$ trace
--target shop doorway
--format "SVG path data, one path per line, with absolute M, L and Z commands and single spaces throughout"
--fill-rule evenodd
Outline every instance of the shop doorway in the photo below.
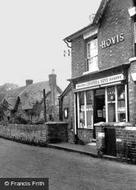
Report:
M 94 123 L 103 122 L 107 121 L 106 120 L 105 104 L 105 89 L 97 89 L 99 90 L 95 90 L 94 97 Z M 96 136 L 95 125 L 94 128 L 93 137 L 96 138 Z

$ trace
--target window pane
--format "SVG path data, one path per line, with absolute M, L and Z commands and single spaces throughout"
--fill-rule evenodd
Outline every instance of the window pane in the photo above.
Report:
M 84 99 L 84 92 L 80 92 L 79 95 L 79 124 L 80 126 L 78 127 L 84 128 L 85 124 L 85 112 Z
M 116 121 L 115 116 L 115 103 L 109 103 L 108 106 L 108 122 L 115 122 Z
M 115 101 L 115 87 L 108 87 L 107 90 L 108 101 L 111 102 L 111 101 Z
M 92 58 L 89 60 L 89 71 L 94 71 L 98 70 L 98 57 L 97 56 Z
M 86 110 L 87 124 L 87 128 L 93 128 L 93 91 L 89 90 L 91 91 L 87 91 L 86 94 Z
M 86 68 L 90 71 L 94 71 L 98 70 L 98 43 L 97 39 L 95 39 L 91 40 L 91 41 L 87 43 L 87 57 L 88 61 L 87 65 L 89 66 Z
M 118 99 L 125 99 L 125 86 L 124 85 L 120 85 L 116 87 L 118 88 L 117 89 Z
M 87 58 L 90 58 L 90 43 L 87 43 Z
M 87 105 L 92 105 L 92 100 L 93 102 L 92 98 L 93 100 L 93 91 L 90 90 L 86 92 L 86 97 Z
M 118 104 L 117 108 L 118 116 L 118 121 L 123 122 L 127 121 L 126 120 L 126 113 L 125 98 L 125 86 L 124 85 L 121 85 L 117 86 L 117 95 L 118 99 L 117 106 Z

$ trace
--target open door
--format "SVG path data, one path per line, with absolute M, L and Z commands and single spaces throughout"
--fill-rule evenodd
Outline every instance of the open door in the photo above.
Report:
M 103 122 L 107 121 L 106 120 L 105 105 L 105 89 L 97 89 L 99 90 L 95 90 L 94 97 L 94 123 Z M 94 128 L 93 137 L 96 138 L 95 126 Z

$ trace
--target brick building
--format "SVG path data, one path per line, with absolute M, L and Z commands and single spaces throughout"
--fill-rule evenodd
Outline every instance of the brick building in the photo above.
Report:
M 64 39 L 65 43 L 71 44 L 72 63 L 72 76 L 70 80 L 70 88 L 68 87 L 63 93 L 60 98 L 61 100 L 61 110 L 63 113 L 63 120 L 68 121 L 70 131 L 74 133 L 81 140 L 87 144 L 96 138 L 96 132 L 94 124 L 100 122 L 131 122 L 132 124 L 136 124 L 136 55 L 136 5 L 135 0 L 102 0 L 94 18 L 92 23 Z M 70 110 L 68 115 L 67 110 Z

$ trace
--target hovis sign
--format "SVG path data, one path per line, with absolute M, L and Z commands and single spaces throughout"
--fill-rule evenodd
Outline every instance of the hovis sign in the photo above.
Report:
M 92 80 L 87 82 L 76 84 L 76 88 L 77 90 L 85 88 L 93 87 L 106 84 L 118 82 L 124 80 L 124 75 L 122 74 L 117 74 L 119 75 L 114 75 L 109 77 L 101 78 L 102 79 Z

